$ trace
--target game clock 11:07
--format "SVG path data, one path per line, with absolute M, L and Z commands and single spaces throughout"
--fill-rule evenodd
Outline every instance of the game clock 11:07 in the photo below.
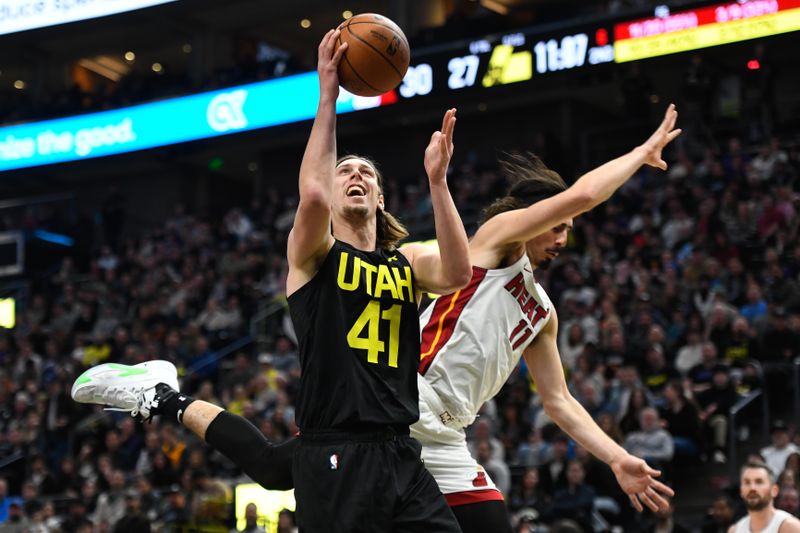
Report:
M 565 70 L 582 68 L 614 61 L 614 50 L 608 29 L 595 27 L 585 31 L 575 31 L 552 35 L 516 33 L 473 41 L 459 52 L 422 53 L 415 57 L 398 91 L 401 97 L 408 98 L 477 87 L 486 88 L 531 80 L 538 76 Z

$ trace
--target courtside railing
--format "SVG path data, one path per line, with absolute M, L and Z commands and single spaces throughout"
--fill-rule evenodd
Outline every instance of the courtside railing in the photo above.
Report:
M 751 392 L 738 401 L 729 411 L 728 429 L 729 433 L 729 449 L 728 460 L 730 467 L 731 480 L 737 479 L 739 467 L 737 457 L 737 448 L 739 431 L 738 416 L 744 409 L 757 400 L 761 398 L 761 410 L 762 439 L 766 442 L 769 434 L 769 411 L 767 397 L 763 390 L 759 389 Z

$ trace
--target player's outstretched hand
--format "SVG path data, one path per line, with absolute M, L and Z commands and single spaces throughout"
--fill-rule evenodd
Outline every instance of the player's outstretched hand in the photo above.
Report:
M 661 472 L 652 468 L 643 460 L 629 454 L 610 465 L 620 486 L 629 497 L 634 507 L 641 512 L 644 504 L 655 512 L 660 510 L 664 511 L 668 509 L 669 503 L 665 496 L 674 497 L 673 490 L 654 478 L 660 476 Z
M 667 170 L 667 164 L 662 158 L 662 151 L 664 147 L 681 134 L 682 130 L 679 128 L 675 130 L 675 126 L 678 114 L 674 104 L 670 104 L 666 112 L 662 123 L 646 142 L 639 147 L 645 152 L 645 163 L 649 165 L 663 170 Z
M 425 151 L 424 165 L 431 184 L 446 182 L 446 173 L 454 150 L 453 137 L 453 133 L 456 120 L 456 108 L 451 108 L 445 113 L 442 124 L 441 130 L 434 132 L 428 146 Z
M 338 97 L 339 88 L 338 71 L 338 66 L 342 56 L 348 45 L 345 41 L 337 47 L 337 41 L 341 31 L 332 29 L 326 33 L 320 43 L 318 50 L 318 65 L 317 69 L 320 83 L 320 98 L 330 97 L 334 100 Z

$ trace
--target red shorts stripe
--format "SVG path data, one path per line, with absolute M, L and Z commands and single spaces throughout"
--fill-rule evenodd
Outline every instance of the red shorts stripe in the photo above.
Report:
M 424 375 L 440 350 L 447 342 L 452 335 L 460 315 L 463 310 L 477 290 L 481 282 L 486 275 L 487 270 L 479 267 L 473 267 L 473 275 L 468 285 L 452 295 L 440 297 L 436 303 L 430 319 L 423 329 L 421 336 L 421 361 L 418 369 L 419 373 Z
M 445 494 L 446 501 L 449 506 L 452 507 L 477 503 L 488 501 L 504 501 L 502 493 L 496 489 L 489 489 L 485 490 L 469 491 L 455 493 Z

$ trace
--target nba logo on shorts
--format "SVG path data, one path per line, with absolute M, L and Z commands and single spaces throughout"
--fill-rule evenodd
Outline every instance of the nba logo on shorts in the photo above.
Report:
M 330 463 L 330 469 L 333 470 L 338 470 L 339 468 L 339 454 L 335 453 L 331 455 L 329 459 Z

